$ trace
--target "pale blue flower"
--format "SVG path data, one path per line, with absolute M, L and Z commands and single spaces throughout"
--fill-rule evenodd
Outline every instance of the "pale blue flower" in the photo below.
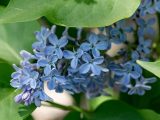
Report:
M 80 47 L 82 50 L 87 51 L 92 50 L 92 53 L 94 57 L 99 57 L 100 55 L 99 49 L 100 50 L 105 50 L 108 48 L 108 44 L 107 41 L 102 40 L 98 37 L 99 36 L 93 33 L 91 33 L 88 38 L 88 42 L 82 43 Z
M 83 51 L 80 49 L 76 50 L 78 51 L 73 52 L 68 50 L 64 50 L 63 52 L 64 56 L 64 58 L 69 59 L 71 59 L 71 66 L 73 69 L 77 68 L 78 62 L 82 55 L 83 55 Z
M 133 62 L 128 62 L 124 64 L 119 67 L 115 68 L 113 68 L 117 66 L 112 66 L 112 68 L 111 68 L 114 72 L 117 77 L 118 75 L 120 79 L 119 79 L 117 83 L 123 85 L 128 85 L 130 83 L 131 79 L 137 79 L 141 76 L 142 72 L 142 71 L 141 67 L 137 64 Z
M 140 95 L 144 95 L 146 90 L 151 90 L 151 86 L 147 84 L 154 83 L 156 80 L 156 78 L 146 78 L 142 77 L 139 79 L 137 79 L 135 85 L 130 84 L 126 86 L 129 90 L 128 93 L 130 95 L 136 94 Z
M 90 55 L 86 53 L 86 54 L 83 55 L 82 58 L 85 63 L 83 64 L 79 67 L 79 71 L 80 73 L 85 74 L 89 72 L 91 70 L 94 75 L 100 75 L 101 73 L 101 71 L 107 72 L 109 70 L 106 68 L 104 68 L 99 65 L 102 64 L 104 62 L 104 58 L 102 56 L 95 58 L 92 59 Z
M 66 37 L 64 36 L 62 37 L 58 40 L 57 36 L 55 34 L 51 34 L 48 39 L 49 39 L 49 43 L 54 47 L 51 47 L 55 53 L 58 57 L 60 60 L 63 56 L 63 53 L 61 49 L 67 45 L 68 41 Z

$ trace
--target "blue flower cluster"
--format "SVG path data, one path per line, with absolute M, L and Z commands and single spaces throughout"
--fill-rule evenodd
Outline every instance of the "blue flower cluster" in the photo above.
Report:
M 125 25 L 127 24 L 125 20 L 120 20 L 122 21 L 119 21 L 113 25 L 106 27 L 105 28 L 106 37 L 108 37 L 104 39 L 106 39 L 112 43 L 119 44 L 124 42 L 127 41 L 127 34 L 133 32 L 133 26 L 131 25 Z
M 20 89 L 23 91 L 20 94 L 15 97 L 15 101 L 18 103 L 24 103 L 25 105 L 29 105 L 35 102 L 36 106 L 40 106 L 41 105 L 41 101 L 51 100 L 44 92 L 44 83 L 40 78 L 40 74 L 37 69 L 36 64 L 30 62 L 29 60 L 34 59 L 36 57 L 26 51 L 21 51 L 21 55 L 24 59 L 25 60 L 21 62 L 21 68 L 14 65 L 13 66 L 16 72 L 12 73 L 12 75 L 11 86 L 18 89 Z
M 102 95 L 108 95 L 104 89 L 109 86 L 112 87 L 115 85 L 119 87 L 121 91 L 126 92 L 131 95 L 134 94 L 143 95 L 146 90 L 150 90 L 151 86 L 148 85 L 156 81 L 156 78 L 145 78 L 143 75 L 143 71 L 141 67 L 137 63 L 136 65 L 136 60 L 149 60 L 149 56 L 151 52 L 152 42 L 150 36 L 153 36 L 155 32 L 152 26 L 156 21 L 155 18 L 151 18 L 147 19 L 143 18 L 148 14 L 152 14 L 156 12 L 160 12 L 160 0 L 142 0 L 142 2 L 134 16 L 129 19 L 120 21 L 110 26 L 99 28 L 99 33 L 90 32 L 84 39 L 81 34 L 84 29 L 77 29 L 77 38 L 73 37 L 69 35 L 69 28 L 66 28 L 60 38 L 56 34 L 56 26 L 54 26 L 50 29 L 43 27 L 42 26 L 41 31 L 36 32 L 36 42 L 32 46 L 33 50 L 33 54 L 23 50 L 20 53 L 23 59 L 19 67 L 13 65 L 15 71 L 12 75 L 11 86 L 22 91 L 20 94 L 15 97 L 15 101 L 19 103 L 23 103 L 27 105 L 34 103 L 38 106 L 40 106 L 42 101 L 48 101 L 52 100 L 44 91 L 44 84 L 46 83 L 49 90 L 53 90 L 58 93 L 65 91 L 72 93 L 83 93 L 89 98 L 90 98 Z M 122 60 L 112 58 L 105 53 L 112 48 L 112 44 L 127 44 L 129 49 L 119 51 Z M 134 35 L 135 39 L 134 44 L 130 43 L 128 36 L 130 33 Z M 110 85 L 110 80 L 114 84 Z
M 144 94 L 146 90 L 150 90 L 152 88 L 148 84 L 152 83 L 156 81 L 156 78 L 144 78 L 143 73 L 142 75 L 143 71 L 142 69 L 136 62 L 136 60 L 140 60 L 149 61 L 149 56 L 151 52 L 152 43 L 151 38 L 151 36 L 154 36 L 155 32 L 153 28 L 154 23 L 156 22 L 155 18 L 142 18 L 148 14 L 152 14 L 159 10 L 158 7 L 160 7 L 160 1 L 156 0 L 143 0 L 142 3 L 137 11 L 133 17 L 128 20 L 132 20 L 133 19 L 132 23 L 134 23 L 136 28 L 132 27 L 133 32 L 132 30 L 131 32 L 135 35 L 135 42 L 139 43 L 138 44 L 137 46 L 132 48 L 132 43 L 130 44 L 126 44 L 130 47 L 127 51 L 129 52 L 124 52 L 124 50 L 122 55 L 126 57 L 127 55 L 127 59 L 125 58 L 121 63 L 117 63 L 117 64 L 112 62 L 109 66 L 110 69 L 113 73 L 114 74 L 113 79 L 116 85 L 117 85 L 120 87 L 121 91 L 126 92 L 131 95 L 133 94 L 144 95 Z M 129 39 L 127 38 L 126 38 L 127 40 Z
M 139 16 L 143 17 L 147 15 L 148 14 L 153 14 L 157 12 L 160 12 L 160 0 L 142 0 L 142 2 L 138 10 L 137 11 Z
M 99 76 L 104 76 L 104 73 L 109 72 L 104 63 L 104 57 L 100 55 L 100 51 L 107 50 L 109 46 L 107 42 L 94 33 L 90 33 L 87 38 L 86 42 L 84 42 L 79 46 L 77 46 L 77 51 L 73 48 L 70 50 L 66 49 L 69 41 L 67 33 L 63 35 L 59 39 L 55 33 L 56 26 L 53 26 L 51 30 L 47 29 L 49 28 L 42 27 L 40 32 L 36 32 L 36 37 L 37 41 L 32 45 L 34 55 L 24 50 L 20 52 L 21 56 L 22 56 L 23 60 L 20 67 L 14 66 L 16 71 L 12 75 L 11 85 L 15 88 L 22 90 L 22 93 L 15 97 L 15 101 L 18 102 L 23 103 L 27 105 L 34 103 L 38 106 L 40 106 L 41 101 L 52 100 L 44 93 L 44 83 L 48 83 L 47 84 L 49 90 L 54 90 L 59 93 L 63 92 L 64 89 L 72 93 L 77 93 L 84 92 L 89 97 L 94 97 L 101 94 L 106 85 L 105 83 L 106 79 Z

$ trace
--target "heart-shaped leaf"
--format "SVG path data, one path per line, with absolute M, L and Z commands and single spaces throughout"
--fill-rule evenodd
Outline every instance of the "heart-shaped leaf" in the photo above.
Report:
M 45 16 L 53 23 L 60 25 L 70 26 L 83 27 L 90 27 L 105 26 L 110 25 L 115 22 L 124 18 L 130 17 L 135 11 L 138 7 L 140 3 L 141 0 L 31 0 L 11 0 L 9 4 L 2 14 L 0 16 L 0 23 L 6 23 L 21 22 L 34 20 L 39 18 L 43 16 Z

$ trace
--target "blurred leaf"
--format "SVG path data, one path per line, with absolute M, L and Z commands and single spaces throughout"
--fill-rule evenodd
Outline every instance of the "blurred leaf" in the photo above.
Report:
M 34 39 L 34 35 L 33 34 L 35 30 L 39 29 L 39 25 L 35 22 L 30 22 L 26 23 L 10 24 L 0 25 L 0 45 L 1 43 L 0 50 L 0 92 L 1 90 L 0 95 L 0 120 L 21 120 L 23 119 L 19 117 L 18 113 L 18 109 L 19 105 L 15 103 L 13 98 L 15 94 L 14 92 L 13 94 L 13 89 L 11 88 L 10 83 L 11 77 L 10 77 L 13 70 L 12 66 L 9 64 L 15 63 L 19 63 L 20 58 L 19 55 L 19 51 L 22 49 L 30 50 L 31 49 L 31 45 Z
M 143 67 L 145 69 L 149 71 L 160 78 L 160 61 L 153 62 L 149 62 L 139 61 L 138 59 L 137 63 Z
M 20 50 L 26 49 L 24 50 L 30 50 L 31 48 L 32 42 L 33 42 L 35 38 L 34 37 L 34 32 L 39 29 L 39 26 L 37 22 L 25 22 L 27 23 L 22 23 L 10 24 L 0 25 L 0 55 L 0 59 L 2 59 L 12 64 L 14 63 L 17 64 L 21 59 L 19 55 Z
M 10 87 L 11 74 L 13 71 L 13 70 L 12 66 L 7 63 L 4 62 L 6 61 L 0 61 L 0 72 L 1 70 L 0 75 L 0 88 L 4 88 L 8 87 L 6 88 Z
M 110 101 L 108 101 L 102 104 L 92 113 L 90 115 L 88 119 L 89 120 L 158 120 L 160 119 L 160 115 L 156 114 L 156 113 L 150 110 L 138 110 L 132 107 L 127 104 L 120 101 L 112 100 Z M 154 119 L 155 118 L 157 119 Z
M 13 90 L 14 89 L 8 88 L 0 88 L 0 92 L 1 90 L 0 95 L 0 100 L 4 99 L 5 98 L 11 94 L 12 94 Z
M 139 110 L 139 112 L 141 115 L 142 117 L 143 115 L 143 119 L 146 120 L 160 120 L 160 115 L 156 113 L 155 112 L 150 110 L 145 109 L 143 110 Z
M 20 107 L 19 108 L 18 112 L 22 119 L 25 120 L 32 120 L 29 118 L 33 118 L 31 117 L 31 113 L 36 109 L 36 106 L 33 104 L 29 106 L 24 106 L 24 105 Z
M 112 100 L 110 101 L 108 101 L 100 105 L 95 111 L 96 112 L 91 113 L 90 116 L 89 120 L 143 120 L 139 113 L 135 109 L 128 105 L 120 101 Z
M 31 0 L 11 0 L 9 4 L 0 17 L 0 23 L 6 23 L 21 22 L 35 20 L 43 16 L 45 16 L 53 23 L 60 25 L 72 26 L 81 27 L 86 27 L 105 26 L 110 25 L 115 22 L 121 19 L 129 17 L 133 14 L 138 7 L 140 3 L 141 0 Z
M 80 116 L 80 113 L 75 111 L 72 111 L 68 113 L 63 120 L 82 120 Z
M 4 6 L 8 5 L 8 4 L 10 0 L 0 0 L 0 5 Z
M 13 97 L 14 99 L 15 92 L 12 93 L 12 94 L 8 96 L 6 94 L 7 97 L 0 101 L 0 120 L 22 120 L 18 114 L 17 110 L 18 112 L 18 105 L 14 102 Z
M 0 92 L 1 90 L 0 95 L 0 100 L 4 99 L 6 97 L 12 93 L 13 91 L 13 90 L 10 85 L 11 76 L 10 78 L 12 71 L 13 73 L 13 69 L 12 66 L 7 63 L 4 63 L 6 62 L 1 60 L 0 63 L 0 72 L 1 70 L 0 75 Z
M 99 96 L 101 97 L 97 97 L 89 100 L 89 110 L 93 110 L 92 111 L 94 110 L 98 107 L 103 103 L 108 100 L 114 99 L 110 96 Z
M 34 120 L 32 116 L 30 115 L 26 118 L 22 120 Z
M 0 15 L 4 9 L 4 8 L 5 7 L 0 5 Z

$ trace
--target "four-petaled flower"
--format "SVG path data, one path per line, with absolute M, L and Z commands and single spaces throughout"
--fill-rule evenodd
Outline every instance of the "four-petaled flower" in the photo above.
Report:
M 109 70 L 106 68 L 104 68 L 99 65 L 102 64 L 104 62 L 104 58 L 102 56 L 91 59 L 93 58 L 88 54 L 87 53 L 83 55 L 82 58 L 85 63 L 80 66 L 79 68 L 79 72 L 83 74 L 87 73 L 91 70 L 94 75 L 100 75 L 101 73 L 101 71 L 107 72 Z
M 61 75 L 58 70 L 55 69 L 55 68 L 53 69 L 52 70 L 48 76 L 44 75 L 46 76 L 42 77 L 43 82 L 44 81 L 47 81 L 47 85 L 50 90 L 54 90 L 55 88 L 56 92 L 62 92 L 63 91 L 61 87 L 63 86 L 60 87 L 59 84 L 63 85 L 64 84 L 66 80 L 64 76 L 61 76 Z
M 144 95 L 145 94 L 145 90 L 150 90 L 151 88 L 152 87 L 147 84 L 152 83 L 154 83 L 156 80 L 156 78 L 146 78 L 142 77 L 139 79 L 137 79 L 135 85 L 130 84 L 126 86 L 126 87 L 130 89 L 128 92 L 128 94 L 133 95 L 133 94 Z
M 100 50 L 106 50 L 108 47 L 108 42 L 100 39 L 99 38 L 96 34 L 92 33 L 91 33 L 88 38 L 88 42 L 82 43 L 80 47 L 82 50 L 87 51 L 92 50 L 92 53 L 94 57 L 99 57 L 100 55 L 99 49 Z
M 80 59 L 83 54 L 83 51 L 80 49 L 76 50 L 78 51 L 73 52 L 68 50 L 64 50 L 64 52 L 63 53 L 65 58 L 67 59 L 71 59 L 71 66 L 73 69 L 77 68 L 78 63 L 79 59 L 79 57 Z
M 149 54 L 150 53 L 151 41 L 152 40 L 144 40 L 143 36 L 142 38 L 141 36 L 139 39 L 139 44 L 137 48 L 137 51 L 144 54 Z
M 145 20 L 145 19 L 140 18 L 136 20 L 136 21 L 138 25 L 138 36 L 140 37 L 144 37 L 144 35 L 154 35 L 155 33 L 154 28 L 153 30 L 152 26 L 155 22 L 155 18 L 150 18 L 149 20 Z
M 32 48 L 36 50 L 41 51 L 46 47 L 47 39 L 51 33 L 51 31 L 47 28 L 43 27 L 42 26 L 41 31 L 35 33 L 37 41 L 32 45 Z
M 39 73 L 35 71 L 31 71 L 28 69 L 24 69 L 18 68 L 15 64 L 14 67 L 16 71 L 17 72 L 12 73 L 11 78 L 12 76 L 11 84 L 12 86 L 19 89 L 23 87 L 23 85 L 30 85 L 31 88 L 34 89 L 36 88 L 37 82 L 36 82 L 39 76 Z
M 115 24 L 113 28 L 113 26 L 109 26 L 106 30 L 107 32 L 106 33 L 109 41 L 110 41 L 116 44 L 119 44 L 127 40 L 127 34 L 125 33 L 129 33 L 133 31 L 133 29 L 131 25 L 127 25 L 127 26 L 126 28 L 126 24 L 124 20 L 122 20 L 116 23 Z
M 53 34 L 50 34 L 49 38 L 48 36 L 49 42 L 52 46 L 50 47 L 50 51 L 56 52 L 55 53 L 58 57 L 60 60 L 63 56 L 63 53 L 61 49 L 66 46 L 68 42 L 67 37 L 64 36 L 62 37 L 58 40 L 57 36 L 56 35 L 52 33 Z
M 142 70 L 140 66 L 132 62 L 128 62 L 126 63 L 120 66 L 122 67 L 118 68 L 114 68 L 114 70 L 113 70 L 116 76 L 117 76 L 121 77 L 120 81 L 117 82 L 118 84 L 127 85 L 130 83 L 131 78 L 136 79 L 137 79 L 141 76 L 142 72 Z

